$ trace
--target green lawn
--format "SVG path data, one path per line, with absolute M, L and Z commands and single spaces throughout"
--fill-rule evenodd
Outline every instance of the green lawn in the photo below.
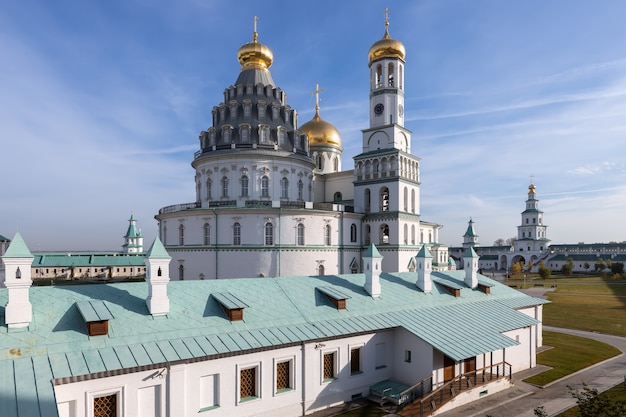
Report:
M 607 391 L 603 393 L 599 394 L 599 396 L 609 400 L 613 403 L 620 401 L 626 402 L 626 390 L 623 383 L 620 384 Z M 578 408 L 577 406 L 557 415 L 557 417 L 578 417 Z
M 524 380 L 526 382 L 538 385 L 544 385 L 565 376 L 584 368 L 622 353 L 618 349 L 604 343 L 576 336 L 553 332 L 543 331 L 543 342 L 544 346 L 550 346 L 554 347 L 537 355 L 537 363 L 552 367 L 552 369 Z

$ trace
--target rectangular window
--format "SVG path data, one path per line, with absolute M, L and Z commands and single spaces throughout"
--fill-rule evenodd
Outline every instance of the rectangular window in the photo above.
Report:
M 336 374 L 335 369 L 335 364 L 336 352 L 330 352 L 323 355 L 323 381 L 326 382 L 330 381 L 334 379 Z
M 117 417 L 118 403 L 118 397 L 117 393 L 114 394 L 101 396 L 93 398 L 93 417 Z
M 291 361 L 283 361 L 281 362 L 277 362 L 276 367 L 276 392 L 279 393 L 293 388 L 292 384 L 291 373 Z
M 351 374 L 353 375 L 362 373 L 361 364 L 361 349 L 360 347 L 358 348 L 354 348 L 350 350 L 350 364 Z
M 411 351 L 409 350 L 405 350 L 405 362 L 410 363 L 411 361 Z
M 240 401 L 243 401 L 256 398 L 258 397 L 257 390 L 257 367 L 249 367 L 251 368 L 241 369 L 240 372 Z
M 199 412 L 206 411 L 219 407 L 219 374 L 213 374 L 200 377 L 200 408 Z

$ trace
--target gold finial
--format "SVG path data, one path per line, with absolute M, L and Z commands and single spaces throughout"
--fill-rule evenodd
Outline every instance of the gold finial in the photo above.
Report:
M 311 92 L 311 95 L 315 94 L 315 101 L 316 105 L 315 110 L 316 110 L 315 119 L 319 119 L 320 118 L 319 113 L 319 101 L 320 101 L 319 97 L 319 93 L 324 92 L 324 89 L 320 89 L 319 87 L 319 83 L 316 83 L 316 87 L 315 91 Z
M 253 21 L 253 42 L 256 43 L 258 38 L 257 27 L 258 17 L 256 16 L 254 16 Z

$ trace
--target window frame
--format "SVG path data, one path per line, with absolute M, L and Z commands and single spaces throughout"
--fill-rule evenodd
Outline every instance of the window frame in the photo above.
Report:
M 261 389 L 261 384 L 262 380 L 261 375 L 261 362 L 256 362 L 248 364 L 241 365 L 237 365 L 237 389 L 236 393 L 237 397 L 237 405 L 261 399 L 262 390 Z M 242 372 L 250 370 L 253 369 L 255 373 L 254 376 L 254 395 L 248 396 L 242 398 L 242 387 L 241 382 Z
M 104 390 L 102 390 L 87 392 L 87 400 L 88 406 L 87 415 L 90 417 L 94 417 L 94 402 L 96 398 L 106 397 L 112 395 L 116 395 L 116 417 L 122 417 L 124 414 L 123 409 L 124 411 L 124 387 L 117 387 L 115 388 L 111 388 Z
M 363 367 L 364 363 L 363 358 L 364 344 L 360 343 L 362 344 L 349 345 L 348 349 L 349 351 L 350 373 L 351 376 L 355 376 L 360 375 L 364 373 Z M 358 361 L 356 370 L 355 370 L 353 358 L 353 352 L 357 351 L 358 358 L 357 359 Z
M 238 221 L 233 224 L 233 246 L 241 246 L 241 225 Z
M 320 364 L 320 374 L 321 384 L 324 384 L 332 382 L 338 379 L 339 352 L 338 348 L 321 351 Z M 332 376 L 327 376 L 325 367 L 326 363 L 326 358 L 328 355 L 332 355 Z
M 274 395 L 279 395 L 294 391 L 296 388 L 296 380 L 294 372 L 295 370 L 295 358 L 296 357 L 292 356 L 287 357 L 275 358 L 273 362 L 273 368 L 274 372 L 273 381 L 273 389 Z M 288 380 L 287 387 L 281 388 L 278 387 L 279 378 L 278 366 L 287 363 L 288 371 Z

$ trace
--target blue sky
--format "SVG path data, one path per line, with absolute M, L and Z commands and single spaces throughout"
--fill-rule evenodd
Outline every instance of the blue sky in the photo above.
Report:
M 369 127 L 367 51 L 384 34 L 384 8 L 390 7 L 390 33 L 407 47 L 405 126 L 413 132 L 412 151 L 422 159 L 422 219 L 445 225 L 439 237 L 443 244 L 459 245 L 471 216 L 483 246 L 515 235 L 532 175 L 552 243 L 625 241 L 626 237 L 626 50 L 625 2 L 614 0 L 598 2 L 571 0 L 502 2 L 497 0 L 345 1 L 215 1 L 188 0 L 30 1 L 3 1 L 0 6 L 0 149 L 3 177 L 0 187 L 0 234 L 11 238 L 18 229 L 32 250 L 119 250 L 132 211 L 149 244 L 158 231 L 154 216 L 162 206 L 194 201 L 194 172 L 190 165 L 200 131 L 209 128 L 211 108 L 222 101 L 223 90 L 235 81 L 240 67 L 236 57 L 238 47 L 251 40 L 253 15 L 259 16 L 259 40 L 271 48 L 275 59 L 271 71 L 277 86 L 288 92 L 287 102 L 298 111 L 301 125 L 313 117 L 315 82 L 326 90 L 321 96 L 321 116 L 339 129 L 344 145 L 343 169 L 353 167 L 352 157 L 361 151 L 361 129 Z

